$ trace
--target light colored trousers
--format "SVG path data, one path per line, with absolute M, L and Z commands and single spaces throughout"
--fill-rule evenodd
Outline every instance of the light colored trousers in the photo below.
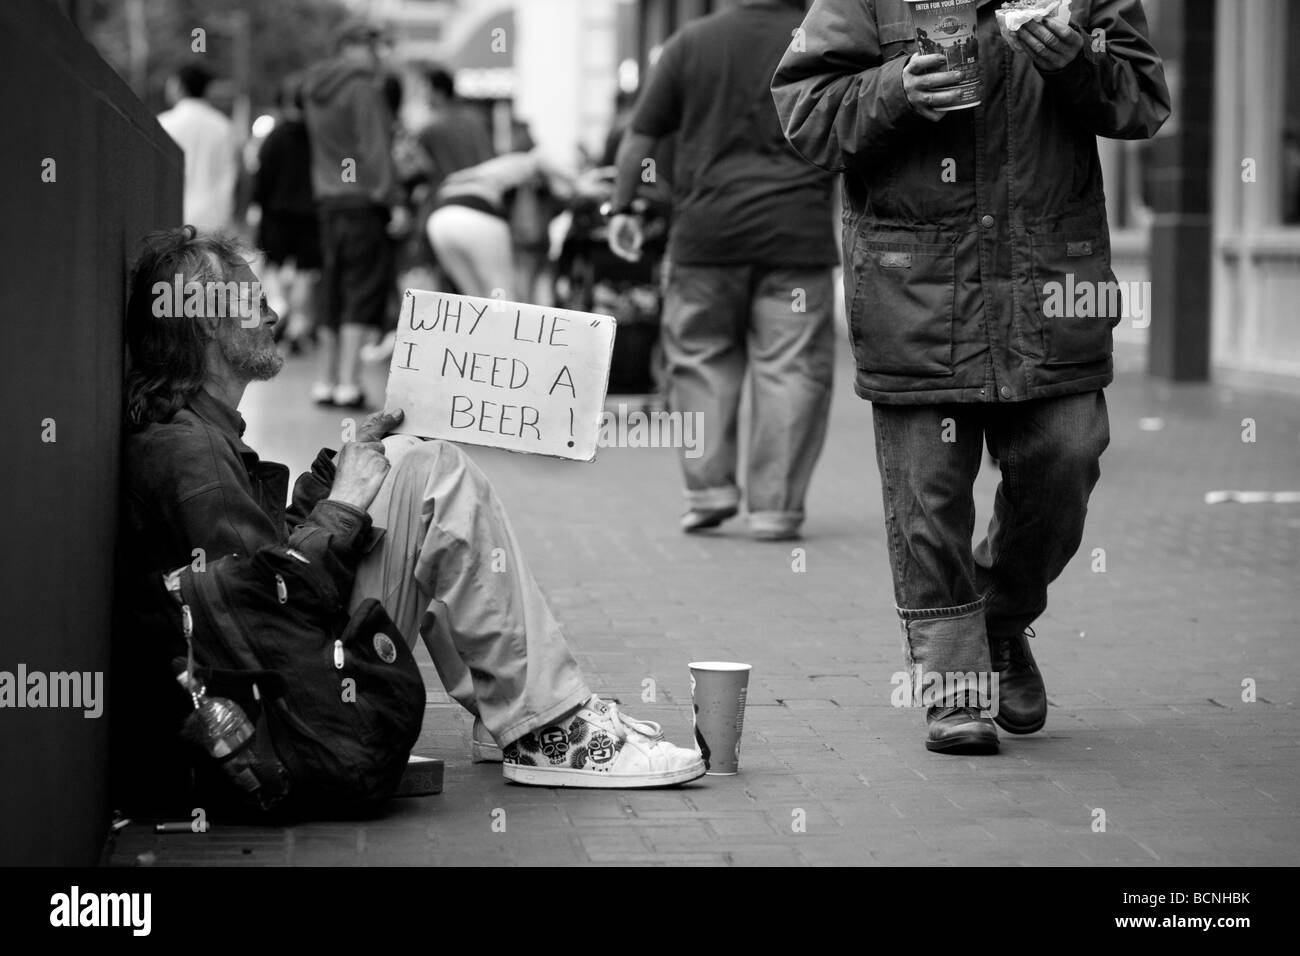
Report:
M 691 509 L 716 509 L 738 506 L 742 497 L 737 482 L 739 406 L 746 375 L 751 378 L 753 400 L 745 493 L 751 528 L 783 531 L 797 529 L 803 520 L 806 493 L 825 439 L 831 396 L 834 356 L 832 270 L 740 266 L 684 266 L 673 263 L 668 266 L 663 327 L 665 356 L 668 362 L 673 411 L 703 413 L 703 452 L 696 458 L 682 456 L 687 504 Z
M 503 219 L 480 210 L 461 206 L 449 205 L 434 210 L 426 222 L 426 232 L 439 264 L 456 284 L 462 294 L 488 298 L 496 296 L 508 300 L 513 300 L 515 282 L 512 240 L 509 224 Z
M 382 541 L 363 560 L 356 575 L 349 611 L 369 597 L 377 598 L 412 646 L 421 637 L 449 694 L 482 721 L 497 742 L 503 746 L 580 706 L 592 695 L 521 552 L 505 512 L 487 478 L 456 444 L 397 435 L 384 439 L 385 453 L 393 465 L 369 511 L 375 526 L 387 529 Z

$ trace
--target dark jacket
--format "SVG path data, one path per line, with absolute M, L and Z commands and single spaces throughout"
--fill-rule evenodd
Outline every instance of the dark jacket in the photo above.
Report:
M 659 141 L 672 137 L 675 147 L 669 179 L 673 211 L 666 256 L 674 265 L 820 269 L 832 267 L 837 259 L 832 213 L 833 177 L 806 164 L 786 141 L 769 92 L 771 76 L 801 19 L 802 6 L 785 0 L 743 0 L 711 14 L 688 21 L 666 41 L 640 92 L 629 130 Z
M 1017 401 L 1097 389 L 1112 381 L 1112 328 L 1119 318 L 1048 318 L 1042 304 L 1051 285 L 1114 282 L 1096 136 L 1133 139 L 1153 136 L 1170 113 L 1169 96 L 1160 59 L 1148 40 L 1145 16 L 1138 0 L 1074 0 L 1071 23 L 1084 34 L 1084 49 L 1074 61 L 1056 74 L 1041 75 L 1026 55 L 1012 53 L 999 34 L 992 1 L 979 2 L 977 32 L 982 103 L 932 123 L 913 113 L 902 87 L 903 66 L 917 46 L 904 0 L 816 0 L 804 21 L 802 38 L 784 55 L 771 86 L 789 142 L 811 163 L 844 172 L 844 248 L 850 327 L 858 368 L 856 390 L 866 399 L 894 403 Z
M 426 180 L 430 194 L 434 194 L 450 174 L 476 165 L 493 157 L 494 152 L 488 130 L 482 118 L 472 107 L 460 102 L 453 102 L 419 132 L 417 139 L 427 156 L 429 166 Z
M 286 509 L 290 473 L 285 465 L 264 461 L 241 440 L 245 425 L 238 412 L 202 391 L 170 419 L 128 434 L 125 440 L 117 611 L 112 688 L 115 796 L 133 805 L 163 807 L 182 798 L 188 787 L 189 749 L 177 736 L 189 704 L 175 679 L 171 662 L 186 655 L 178 605 L 163 587 L 162 574 L 184 566 L 201 567 L 231 553 L 251 556 L 265 545 L 286 544 L 308 557 L 315 567 L 329 568 L 337 594 L 348 595 L 359 559 L 379 538 L 367 513 L 327 498 L 334 476 L 333 451 L 323 450 L 294 486 L 292 505 Z
M 392 117 L 381 91 L 381 78 L 366 66 L 343 59 L 336 59 L 315 66 L 304 76 L 304 110 L 312 152 L 312 186 L 317 201 L 326 207 L 396 206 L 403 198 L 392 160 Z M 344 161 L 355 161 L 354 176 L 345 176 Z
M 260 206 L 264 215 L 279 216 L 314 216 L 316 209 L 312 188 L 310 143 L 305 122 L 299 119 L 284 119 L 274 127 L 261 146 L 258 156 L 258 167 L 255 174 L 252 201 Z

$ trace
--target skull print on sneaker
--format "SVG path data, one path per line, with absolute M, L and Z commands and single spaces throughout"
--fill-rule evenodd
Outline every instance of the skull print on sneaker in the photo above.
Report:
M 654 722 L 637 720 L 619 712 L 617 704 L 592 696 L 582 708 L 561 722 L 527 734 L 504 747 L 504 778 L 517 783 L 553 787 L 618 788 L 642 788 L 675 785 L 699 778 L 707 771 L 700 753 L 663 741 L 661 728 Z
M 558 765 L 565 762 L 569 749 L 568 734 L 564 729 L 558 726 L 553 726 L 543 730 L 538 736 L 541 744 L 541 752 L 549 760 L 552 765 Z

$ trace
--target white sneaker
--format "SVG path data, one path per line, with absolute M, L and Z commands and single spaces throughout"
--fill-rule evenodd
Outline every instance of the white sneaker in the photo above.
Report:
M 331 398 L 331 405 L 342 408 L 361 408 L 365 406 L 366 399 L 364 393 L 360 387 L 356 385 L 341 384 L 334 387 Z
M 503 763 L 502 749 L 487 729 L 480 718 L 475 717 L 472 727 L 470 753 L 471 761 L 477 763 Z M 650 722 L 639 722 L 646 731 L 654 730 L 654 732 L 645 734 L 655 740 L 662 740 L 662 731 L 657 724 Z
M 470 754 L 472 762 L 479 763 L 501 763 L 503 759 L 502 749 L 496 742 L 479 718 L 475 717 L 472 729 Z
M 335 385 L 331 383 L 321 382 L 316 382 L 311 389 L 311 399 L 315 404 L 322 405 L 328 405 L 332 404 Z
M 700 752 L 681 748 L 662 740 L 662 731 L 658 723 L 637 720 L 620 713 L 617 704 L 592 696 L 585 705 L 563 724 L 555 724 L 525 735 L 504 748 L 503 777 L 513 782 L 537 786 L 629 789 L 677 785 L 699 778 L 707 771 Z

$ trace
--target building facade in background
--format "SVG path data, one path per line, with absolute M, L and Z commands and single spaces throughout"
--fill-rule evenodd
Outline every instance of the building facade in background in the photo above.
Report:
M 1214 130 L 1212 164 L 1213 287 L 1213 355 L 1217 365 L 1228 370 L 1278 376 L 1293 384 L 1300 381 L 1300 56 L 1300 4 L 1284 0 L 1219 0 L 1217 6 L 1214 87 Z
M 560 162 L 576 168 L 584 156 L 598 155 L 614 113 L 619 64 L 618 23 L 634 9 L 632 0 L 354 0 L 350 5 L 358 12 L 389 28 L 395 42 L 394 55 L 412 66 L 438 64 L 452 72 L 460 96 L 481 103 L 490 116 L 497 148 L 502 151 L 516 144 L 524 127 L 533 141 Z

